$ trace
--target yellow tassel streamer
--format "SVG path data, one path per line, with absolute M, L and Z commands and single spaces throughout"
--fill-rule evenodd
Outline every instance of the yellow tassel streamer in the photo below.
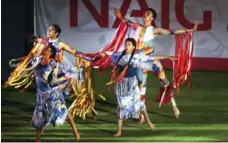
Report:
M 76 66 L 79 67 L 82 65 L 83 69 L 84 81 L 82 82 L 81 83 L 76 80 L 72 79 L 71 83 L 73 88 L 74 94 L 76 94 L 72 96 L 74 96 L 74 101 L 71 105 L 68 110 L 70 114 L 74 117 L 77 115 L 83 119 L 85 119 L 87 114 L 93 111 L 93 112 L 97 112 L 94 110 L 95 102 L 95 95 L 92 84 L 92 67 L 90 62 L 76 57 Z M 102 95 L 98 94 L 97 94 L 101 99 L 105 100 L 105 99 Z
M 74 100 L 68 110 L 70 114 L 72 114 L 73 118 L 76 115 L 85 119 L 86 115 L 91 112 L 96 112 L 94 108 L 95 106 L 95 94 L 93 89 L 92 80 L 92 66 L 90 62 L 85 60 L 78 57 L 76 57 L 76 67 L 78 67 L 82 66 L 83 68 L 84 81 L 82 82 L 77 81 L 79 80 L 73 79 L 72 78 L 71 83 L 73 90 L 74 94 L 71 96 Z M 25 72 L 27 68 L 28 70 L 29 60 L 35 56 L 40 56 L 42 50 L 45 46 L 45 45 L 41 43 L 37 43 L 32 49 L 29 54 L 25 57 L 20 58 L 16 59 L 12 59 L 9 64 L 12 66 L 13 62 L 21 61 L 16 67 L 14 71 L 13 71 L 5 84 L 6 87 L 11 86 L 15 88 L 22 88 L 22 92 L 24 90 L 31 85 L 33 79 L 31 74 Z M 102 95 L 98 94 L 97 94 L 101 99 L 106 100 Z M 24 76 L 22 75 L 26 75 L 26 77 Z
M 25 86 L 27 88 L 29 84 L 27 83 L 31 83 L 31 75 L 27 75 L 28 77 L 21 76 L 24 74 L 31 58 L 35 56 L 39 56 L 40 54 L 40 53 L 45 46 L 45 45 L 41 43 L 37 43 L 32 49 L 29 54 L 25 57 L 20 58 L 16 59 L 12 59 L 9 63 L 11 66 L 13 62 L 22 60 L 17 66 L 13 72 L 10 75 L 8 79 L 5 83 L 5 87 L 11 86 L 15 88 L 19 88 L 23 86 Z

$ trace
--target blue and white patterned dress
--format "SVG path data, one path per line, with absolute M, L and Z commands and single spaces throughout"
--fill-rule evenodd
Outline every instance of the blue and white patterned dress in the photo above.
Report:
M 136 77 L 136 70 L 137 68 L 141 68 L 149 70 L 152 70 L 152 61 L 155 59 L 151 56 L 146 56 L 138 54 L 135 54 L 132 59 L 124 78 L 118 83 L 116 84 L 115 93 L 116 94 L 119 107 L 117 113 L 119 118 L 124 119 L 130 119 L 130 118 L 134 119 L 138 119 L 140 114 L 140 111 L 144 110 L 147 106 L 141 101 L 140 100 L 140 93 L 138 85 L 138 81 Z M 125 55 L 119 60 L 118 65 L 118 67 L 120 74 L 124 68 L 128 63 L 130 59 L 131 55 Z M 116 63 L 121 53 L 117 53 L 112 56 L 112 63 Z
M 44 65 L 38 64 L 35 68 L 35 75 L 37 87 L 36 96 L 36 103 L 31 123 L 33 127 L 40 128 L 42 128 L 48 125 L 57 126 L 63 124 L 65 120 L 68 113 L 67 108 L 65 104 L 65 100 L 64 96 L 63 91 L 59 86 L 63 81 L 56 78 L 56 74 L 62 68 L 58 64 L 53 61 L 48 64 L 49 65 Z M 51 67 L 56 66 L 54 69 Z

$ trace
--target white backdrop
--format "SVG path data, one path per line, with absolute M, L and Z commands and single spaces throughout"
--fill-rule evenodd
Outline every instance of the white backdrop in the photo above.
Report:
M 77 11 L 78 17 L 78 27 L 70 27 L 70 0 L 35 0 L 35 15 L 34 19 L 35 27 L 35 34 L 38 36 L 46 36 L 46 31 L 49 24 L 58 24 L 62 28 L 61 39 L 69 44 L 74 48 L 80 51 L 92 53 L 98 51 L 110 42 L 114 35 L 116 29 L 111 27 L 115 21 L 115 17 L 112 12 L 114 7 L 119 8 L 121 7 L 123 0 L 108 0 L 109 6 L 109 28 L 100 28 L 96 21 L 94 19 L 89 11 L 82 1 L 83 0 L 76 0 L 78 7 Z M 189 21 L 200 20 L 202 21 L 203 17 L 203 11 L 208 10 L 212 11 L 212 26 L 211 30 L 205 31 L 201 31 L 195 32 L 194 37 L 194 57 L 201 57 L 228 58 L 228 33 L 227 29 L 228 21 L 228 0 L 185 0 L 185 5 L 184 10 L 186 17 Z M 168 36 L 166 37 L 160 37 L 155 40 L 154 47 L 158 55 L 173 55 L 174 51 L 174 40 L 172 36 Z M 170 28 L 174 29 L 179 28 L 184 28 L 177 22 L 175 12 L 175 8 L 176 0 L 170 0 Z M 148 7 L 152 7 L 157 10 L 158 16 L 156 20 L 157 26 L 161 27 L 160 26 L 161 14 L 161 0 L 147 0 Z M 133 0 L 128 10 L 126 17 L 130 18 L 131 10 L 136 9 L 140 9 L 139 5 L 137 0 Z M 90 0 L 95 7 L 100 13 L 100 0 Z M 142 23 L 142 18 L 137 18 L 131 17 L 131 21 L 132 20 Z M 73 57 L 69 56 L 69 60 L 73 60 Z

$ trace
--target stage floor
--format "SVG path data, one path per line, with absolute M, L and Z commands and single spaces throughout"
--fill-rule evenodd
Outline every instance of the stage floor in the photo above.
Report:
M 117 120 L 116 113 L 116 97 L 114 94 L 113 90 L 109 91 L 106 90 L 104 85 L 108 81 L 110 73 L 105 73 L 102 79 L 95 71 L 94 75 L 95 79 L 93 82 L 95 91 L 107 97 L 105 102 L 97 96 L 96 108 L 99 114 L 99 118 L 97 120 L 93 120 L 91 114 L 89 114 L 85 121 L 77 117 L 75 120 L 81 136 L 81 141 L 107 141 L 111 142 L 116 141 L 138 141 L 142 142 L 147 141 L 215 141 L 228 141 L 228 83 L 227 85 L 228 76 L 228 72 L 202 72 L 198 71 L 192 73 L 192 83 L 190 88 L 182 87 L 181 86 L 180 95 L 176 96 L 177 103 L 179 106 L 181 112 L 180 117 L 178 120 L 174 118 L 173 112 L 170 104 L 158 109 L 158 105 L 153 103 L 155 96 L 159 89 L 159 84 L 152 73 L 149 75 L 147 95 L 147 105 L 150 118 L 156 124 L 156 131 L 154 132 L 150 131 L 147 124 L 138 124 L 134 121 L 124 120 L 122 137 L 114 137 L 112 136 L 116 130 L 116 124 Z M 31 88 L 22 93 L 12 89 L 5 89 L 2 86 L 1 125 L 2 131 L 1 135 L 2 141 L 18 141 L 22 142 L 31 141 L 35 141 L 35 130 L 30 127 L 30 122 L 33 112 L 35 101 L 35 88 Z M 63 126 L 54 128 L 49 127 L 45 129 L 41 141 L 74 141 L 73 133 L 70 126 L 66 123 Z M 170 80 L 172 76 L 172 71 L 166 71 L 167 74 Z M 66 100 L 70 105 L 71 101 Z

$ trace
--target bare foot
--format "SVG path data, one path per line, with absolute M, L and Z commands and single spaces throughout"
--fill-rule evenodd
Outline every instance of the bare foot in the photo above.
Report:
M 140 112 L 140 117 L 138 121 L 136 122 L 140 124 L 141 124 L 145 123 L 145 119 L 143 114 L 141 113 Z
M 98 119 L 98 114 L 93 113 L 93 119 L 96 120 Z
M 93 116 L 93 119 L 96 120 L 99 118 L 97 116 Z
M 40 142 L 40 138 L 38 136 L 36 139 L 36 142 Z
M 80 134 L 76 135 L 76 141 L 79 141 L 80 139 L 80 135 L 78 135 Z
M 178 119 L 180 114 L 180 112 L 178 108 L 176 107 L 173 108 L 173 109 L 175 117 Z
M 92 110 L 93 119 L 96 120 L 98 117 L 98 112 L 97 114 L 96 110 Z
M 118 132 L 113 135 L 115 137 L 121 136 L 121 132 Z
M 137 123 L 141 124 L 145 123 L 145 119 L 143 118 L 140 119 L 140 121 L 139 119 Z
M 151 123 L 149 123 L 149 126 L 152 131 L 155 131 L 155 125 Z

